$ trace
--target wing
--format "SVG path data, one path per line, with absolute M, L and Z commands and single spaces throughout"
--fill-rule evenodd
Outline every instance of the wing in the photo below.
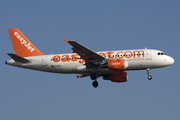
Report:
M 106 58 L 89 49 L 80 44 L 75 41 L 71 41 L 64 38 L 65 42 L 65 43 L 69 43 L 73 48 L 72 47 L 73 53 L 77 53 L 81 58 L 79 59 L 84 59 L 85 61 L 85 65 L 92 63 L 95 64 L 99 64 L 104 63 L 104 62 Z

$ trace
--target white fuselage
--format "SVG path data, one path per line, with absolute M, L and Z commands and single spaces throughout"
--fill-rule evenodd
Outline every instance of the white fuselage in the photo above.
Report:
M 120 83 L 122 82 L 126 82 L 128 79 L 127 71 L 132 70 L 141 70 L 146 69 L 147 71 L 149 81 L 153 78 L 150 74 L 150 69 L 159 68 L 163 67 L 168 66 L 174 63 L 174 59 L 172 57 L 165 55 L 162 51 L 150 49 L 145 48 L 145 49 L 128 50 L 108 51 L 95 52 L 82 45 L 75 41 L 69 40 L 64 38 L 65 42 L 72 46 L 72 53 L 64 54 L 56 54 L 46 55 L 40 52 L 21 32 L 16 28 L 12 28 L 8 29 L 9 33 L 11 39 L 15 54 L 13 53 L 6 53 L 13 59 L 6 61 L 6 64 L 10 65 L 29 69 L 42 71 L 56 73 L 76 74 L 77 78 L 80 78 L 88 76 L 93 80 L 92 84 L 95 89 L 98 85 L 97 78 L 102 76 L 104 80 L 111 80 L 112 82 L 116 82 Z
M 47 55 L 28 57 L 24 57 L 29 60 L 31 61 L 29 63 L 25 63 L 15 62 L 13 59 L 6 61 L 7 64 L 20 67 L 25 68 L 42 71 L 57 73 L 65 73 L 69 74 L 73 73 L 82 74 L 88 74 L 92 72 L 92 68 L 88 69 L 86 68 L 85 61 L 79 57 L 76 53 L 73 53 L 69 54 L 65 54 Z M 124 59 L 125 63 L 125 67 L 124 69 L 125 71 L 130 70 L 136 70 L 147 69 L 147 68 L 151 69 L 163 67 L 168 66 L 174 63 L 174 59 L 172 57 L 165 55 L 162 51 L 150 49 L 141 49 L 137 50 L 133 50 L 113 51 L 108 51 L 96 52 L 100 55 L 106 58 L 107 59 Z M 118 71 L 114 71 L 107 69 L 109 68 L 100 68 L 95 70 L 95 73 L 100 74 L 109 74 L 117 72 Z

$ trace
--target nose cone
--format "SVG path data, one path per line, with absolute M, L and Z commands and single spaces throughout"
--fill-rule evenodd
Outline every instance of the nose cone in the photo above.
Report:
M 174 63 L 174 59 L 172 57 L 168 56 L 166 56 L 165 60 L 165 64 L 168 66 L 173 64 Z
M 174 62 L 174 60 L 171 56 L 168 60 L 170 65 L 172 65 Z
M 165 67 L 173 64 L 174 63 L 174 59 L 172 57 L 165 55 L 160 56 L 156 61 L 155 59 L 156 67 Z

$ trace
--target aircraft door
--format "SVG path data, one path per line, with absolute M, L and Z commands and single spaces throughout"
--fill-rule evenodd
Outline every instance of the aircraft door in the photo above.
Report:
M 47 63 L 47 56 L 42 56 L 42 71 L 49 71 L 49 69 Z
M 47 66 L 47 63 L 46 56 L 43 56 L 42 59 L 42 67 L 45 66 Z
M 146 60 L 151 60 L 152 59 L 151 50 L 146 49 L 145 52 L 146 50 Z

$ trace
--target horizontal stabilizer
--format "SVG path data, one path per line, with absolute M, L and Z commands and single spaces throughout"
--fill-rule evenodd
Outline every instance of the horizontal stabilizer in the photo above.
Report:
M 24 58 L 12 53 L 7 53 L 14 61 L 22 63 L 26 63 L 30 62 L 30 61 Z

